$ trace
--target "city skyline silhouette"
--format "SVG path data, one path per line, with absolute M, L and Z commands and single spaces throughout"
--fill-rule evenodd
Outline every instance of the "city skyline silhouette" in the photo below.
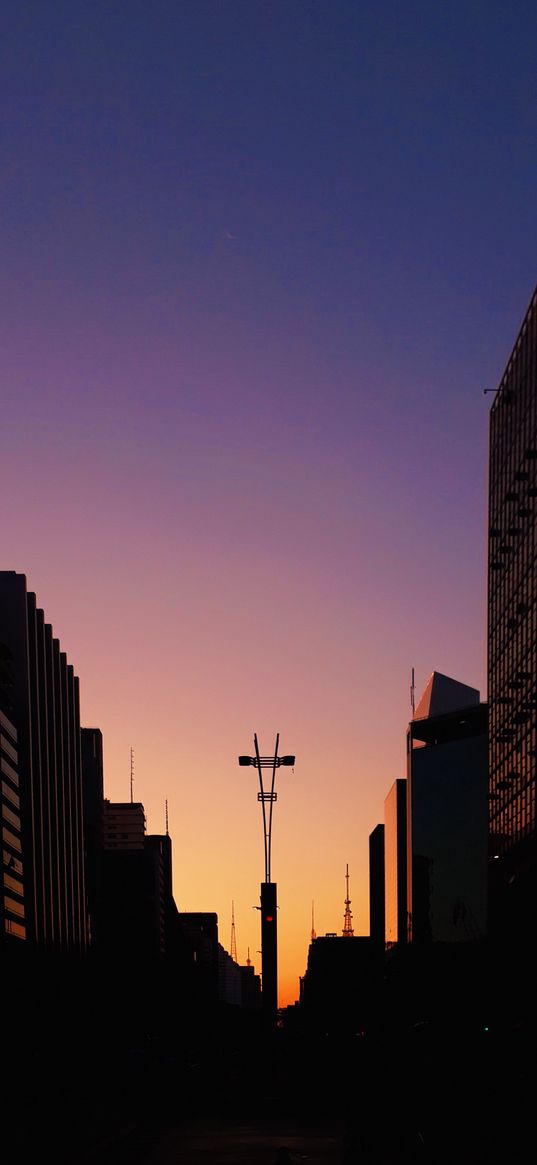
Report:
M 269 961 L 278 1034 L 262 1044 L 282 1113 L 295 1063 L 301 1082 L 294 1119 L 326 1091 L 326 1152 L 373 1153 L 374 1130 L 381 1117 L 377 1069 L 391 1047 L 390 1095 L 399 1117 L 414 1098 L 407 1080 L 402 1101 L 396 1082 L 407 1052 L 440 1123 L 426 1067 L 437 1037 L 444 1050 L 445 1094 L 452 1043 L 436 1005 L 452 978 L 452 1032 L 479 1025 L 465 1068 L 468 1089 L 473 1065 L 502 1105 L 491 1067 L 502 1060 L 499 1036 L 487 1068 L 487 1009 L 515 1024 L 501 982 L 513 984 L 534 869 L 535 771 L 534 463 L 537 93 L 534 55 L 537 13 L 527 1 L 442 5 L 344 0 L 132 0 L 111 6 L 103 0 L 6 0 L 3 25 L 2 316 L 2 528 L 0 638 L 4 855 L 4 937 L 21 973 L 16 989 L 32 1052 L 20 1062 L 45 1115 L 46 1056 L 63 988 L 84 1033 L 77 1047 L 65 1015 L 58 1019 L 57 1071 L 62 1074 L 71 1052 L 93 1098 L 92 1068 L 113 1088 L 127 1062 L 124 1115 L 146 1092 L 155 1115 L 182 1086 L 193 1103 L 206 1085 L 216 1107 L 226 1048 L 230 1058 L 222 1098 L 264 1108 L 243 1064 L 261 1039 L 263 933 L 278 955 Z M 360 1150 L 350 1117 L 334 1132 L 341 1078 L 315 1048 L 325 1037 L 335 1052 L 342 1031 L 358 1043 L 351 1056 L 370 1113 Z M 419 1114 L 406 1141 L 396 1120 L 392 1151 L 420 1154 L 436 1135 Z M 244 760 L 271 753 L 286 759 L 270 797 Z M 148 1029 L 137 1044 L 129 1025 L 146 970 Z M 107 1065 L 103 1049 L 114 1028 L 122 983 L 128 1000 Z M 41 962 L 43 983 L 25 1008 L 32 954 Z M 513 965 L 484 957 L 509 932 Z M 527 1037 L 523 1015 L 504 1037 L 506 1050 Z M 300 1153 L 283 1131 L 270 1150 Z M 441 834 L 449 825 L 456 838 L 456 857 Z M 95 1041 L 86 1072 L 80 1052 Z M 450 756 L 462 757 L 450 785 Z
M 319 932 L 339 927 L 342 869 L 352 864 L 356 932 L 368 933 L 366 837 L 378 819 L 387 784 L 402 776 L 411 669 L 420 688 L 435 668 L 486 692 L 485 604 L 487 427 L 492 388 L 497 386 L 534 284 L 533 136 L 531 36 L 502 8 L 439 13 L 416 3 L 407 11 L 408 36 L 399 39 L 396 7 L 303 4 L 133 6 L 111 17 L 104 6 L 60 3 L 46 14 L 24 3 L 7 7 L 10 117 L 6 127 L 3 392 L 7 441 L 3 465 L 11 500 L 4 518 L 3 568 L 25 572 L 80 676 L 83 723 L 103 731 L 106 788 L 111 800 L 129 799 L 130 749 L 136 756 L 136 796 L 145 804 L 150 831 L 163 831 L 166 800 L 176 847 L 175 891 L 178 902 L 195 911 L 211 901 L 227 928 L 234 900 L 239 949 L 257 948 L 255 905 L 260 875 L 255 810 L 233 761 L 253 729 L 267 739 L 277 727 L 301 759 L 283 795 L 275 852 L 281 885 L 282 1003 L 295 999 L 308 947 L 310 902 L 315 898 Z M 208 845 L 202 855 L 194 837 L 202 820 Z

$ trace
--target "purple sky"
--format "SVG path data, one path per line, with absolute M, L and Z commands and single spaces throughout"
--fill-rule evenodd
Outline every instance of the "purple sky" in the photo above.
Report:
M 318 933 L 342 929 L 347 861 L 357 933 L 368 933 L 367 843 L 393 779 L 403 775 L 411 666 L 419 696 L 433 668 L 485 690 L 485 598 L 488 388 L 497 386 L 536 281 L 537 155 L 537 10 L 533 3 L 348 3 L 337 0 L 222 0 L 34 3 L 4 0 L 1 19 L 2 87 L 2 568 L 23 571 L 80 676 L 83 722 L 103 729 L 108 797 L 128 800 L 131 746 L 135 752 L 135 794 L 146 806 L 149 830 L 162 831 L 167 796 L 174 849 L 174 889 L 179 908 L 217 910 L 225 946 L 234 899 L 239 959 L 259 960 L 257 900 L 263 870 L 261 821 L 254 780 L 238 769 L 236 756 L 252 749 L 254 730 L 268 752 L 279 730 L 283 750 L 297 753 L 295 774 L 282 772 L 274 829 L 274 875 L 280 886 L 282 1003 L 295 998 L 305 965 L 313 899 Z

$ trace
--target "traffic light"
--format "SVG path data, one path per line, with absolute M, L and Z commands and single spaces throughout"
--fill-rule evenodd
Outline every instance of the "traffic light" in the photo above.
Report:
M 277 1008 L 277 884 L 266 882 L 261 884 L 261 932 L 262 954 L 262 989 L 263 1007 L 268 1015 L 275 1015 Z

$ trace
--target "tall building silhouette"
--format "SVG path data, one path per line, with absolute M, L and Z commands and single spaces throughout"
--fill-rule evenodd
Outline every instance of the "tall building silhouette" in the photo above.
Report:
M 79 681 L 42 609 L 38 608 L 35 594 L 27 590 L 26 575 L 4 570 L 0 575 L 0 655 L 2 660 L 4 716 L 10 721 L 17 738 L 5 723 L 2 769 L 11 793 L 8 808 L 10 816 L 3 829 L 10 827 L 5 850 L 12 880 L 19 881 L 16 864 L 21 858 L 24 875 L 24 911 L 17 919 L 29 943 L 54 952 L 83 953 L 87 948 L 88 930 L 85 887 L 79 696 Z M 14 891 L 15 901 L 21 902 L 21 893 Z M 12 839 L 20 838 L 20 852 Z M 4 926 L 12 916 L 5 914 Z
M 387 947 L 405 943 L 407 939 L 407 782 L 403 779 L 396 779 L 385 799 L 384 817 L 385 859 L 385 942 Z
M 146 818 L 143 804 L 139 802 L 115 803 L 105 799 L 103 805 L 103 863 L 101 908 L 99 914 L 100 951 L 102 955 L 123 963 L 133 958 L 140 962 L 161 962 L 169 953 L 176 909 L 172 893 L 172 843 L 169 835 L 146 835 Z
M 89 941 L 91 947 L 98 942 L 100 916 L 102 899 L 103 855 L 103 803 L 104 799 L 103 754 L 103 743 L 101 731 L 95 728 L 81 728 L 81 735 L 85 860 L 87 904 L 89 920 Z
M 370 936 L 348 936 L 329 933 L 311 940 L 308 952 L 307 968 L 301 984 L 301 1002 L 306 1028 L 324 1035 L 355 1035 L 371 1023 L 375 1012 L 379 975 L 379 953 L 372 943 Z
M 537 890 L 536 790 L 537 626 L 537 546 L 536 523 L 537 489 L 537 289 L 532 298 L 491 406 L 489 424 L 488 653 L 488 679 L 490 712 L 489 781 L 489 835 L 490 935 L 509 944 L 526 944 L 534 913 Z
M 378 949 L 383 950 L 385 942 L 385 829 L 383 824 L 378 824 L 369 836 L 369 895 L 370 937 L 372 942 Z
M 480 691 L 433 671 L 407 731 L 407 852 L 408 938 L 413 944 L 427 942 L 457 943 L 485 937 L 487 928 L 487 789 L 488 763 L 487 704 L 480 702 Z

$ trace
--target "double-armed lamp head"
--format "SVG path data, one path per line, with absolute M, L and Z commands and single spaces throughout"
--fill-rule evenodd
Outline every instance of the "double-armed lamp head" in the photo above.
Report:
M 261 767 L 278 767 L 283 766 L 292 767 L 295 763 L 295 756 L 289 755 L 281 757 L 260 757 L 258 763 L 258 757 L 243 756 L 239 756 L 238 761 L 240 766 L 245 767 L 251 765 L 256 768 Z

